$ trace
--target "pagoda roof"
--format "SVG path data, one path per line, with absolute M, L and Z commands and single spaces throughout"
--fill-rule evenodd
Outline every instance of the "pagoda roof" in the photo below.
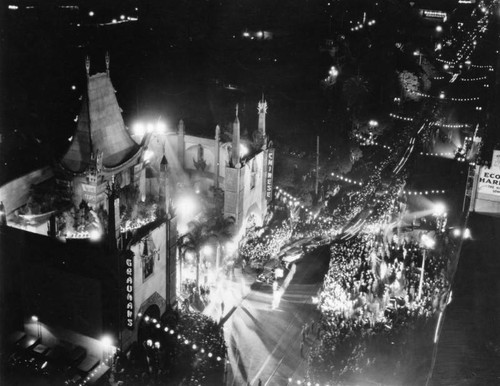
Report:
M 109 75 L 105 73 L 99 73 L 88 77 L 88 91 L 82 98 L 82 105 L 78 118 L 76 131 L 68 150 L 61 160 L 61 165 L 66 169 L 76 173 L 83 172 L 96 161 L 91 158 L 102 152 L 102 164 L 104 168 L 116 168 L 130 159 L 140 150 L 140 146 L 133 140 L 125 127 L 121 113 Z

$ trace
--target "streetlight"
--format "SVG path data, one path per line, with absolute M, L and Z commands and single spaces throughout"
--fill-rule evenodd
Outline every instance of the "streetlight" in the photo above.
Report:
M 419 65 L 421 65 L 422 59 L 423 54 L 418 50 L 415 50 L 413 53 L 414 56 L 419 56 Z
M 445 94 L 442 90 L 439 95 L 440 100 L 441 99 L 444 99 L 445 98 Z
M 106 335 L 105 335 L 101 337 L 100 341 L 102 345 L 103 349 L 103 361 L 106 362 L 109 356 L 109 351 L 113 346 L 113 340 L 110 336 Z
M 439 216 L 443 215 L 446 211 L 446 206 L 442 203 L 436 203 L 433 208 L 433 214 L 437 216 Z
M 418 295 L 418 300 L 420 300 L 422 291 L 424 274 L 426 255 L 428 249 L 433 249 L 435 245 L 435 240 L 426 234 L 424 234 L 421 238 L 421 242 L 423 249 L 423 257 L 420 277 Z
M 441 25 L 437 25 L 436 28 L 436 32 L 442 32 L 443 29 Z
M 37 329 L 37 337 L 41 339 L 42 339 L 42 334 L 41 327 L 39 319 L 36 315 L 33 315 L 31 318 L 32 321 L 36 323 Z

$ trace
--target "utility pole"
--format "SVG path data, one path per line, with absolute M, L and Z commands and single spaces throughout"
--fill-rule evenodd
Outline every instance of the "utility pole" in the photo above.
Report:
M 318 195 L 319 174 L 319 136 L 317 136 L 316 157 L 316 173 L 315 190 L 315 194 Z

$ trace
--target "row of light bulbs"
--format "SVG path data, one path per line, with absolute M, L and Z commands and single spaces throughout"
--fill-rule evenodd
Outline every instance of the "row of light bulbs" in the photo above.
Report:
M 365 141 L 360 145 L 368 146 L 366 145 L 371 145 L 380 146 L 385 149 L 390 150 L 391 150 L 391 147 L 387 145 L 381 144 L 377 142 L 372 139 L 369 139 L 365 138 L 361 135 L 356 133 L 355 136 L 357 138 L 363 141 Z
M 305 212 L 314 216 L 315 216 L 313 211 L 307 208 L 302 204 L 301 205 L 299 199 L 285 191 L 285 190 L 277 186 L 276 185 L 275 189 L 286 198 L 290 201 L 289 202 L 295 206 L 299 206 L 300 205 L 300 208 L 304 210 Z M 331 220 L 322 216 L 318 216 L 315 218 L 319 221 L 328 222 L 332 221 Z
M 87 375 L 87 377 L 82 380 L 79 384 L 79 386 L 83 386 L 85 385 L 91 380 L 98 375 L 98 373 L 103 366 L 106 366 L 106 361 L 110 361 L 113 359 L 114 353 L 109 353 L 106 358 L 105 361 L 102 362 Z
M 355 184 L 356 185 L 362 186 L 362 182 L 353 180 L 353 179 L 348 178 L 338 174 L 332 172 L 331 175 L 336 178 L 346 182 Z
M 397 114 L 391 113 L 388 115 L 392 118 L 405 121 L 410 121 L 410 122 L 414 120 L 414 118 L 412 117 L 405 117 Z
M 223 358 L 219 356 L 215 356 L 211 351 L 208 351 L 196 344 L 190 341 L 185 337 L 177 332 L 177 339 L 186 345 L 192 344 L 191 347 L 194 351 L 199 349 L 199 353 L 206 355 L 209 358 L 215 358 L 217 362 L 221 362 Z M 152 323 L 158 330 L 163 329 L 164 333 L 168 333 L 171 335 L 175 335 L 176 331 L 173 329 L 163 325 L 161 322 L 154 318 L 151 318 L 147 315 L 142 318 L 147 323 Z M 138 317 L 143 317 L 142 313 L 138 313 Z

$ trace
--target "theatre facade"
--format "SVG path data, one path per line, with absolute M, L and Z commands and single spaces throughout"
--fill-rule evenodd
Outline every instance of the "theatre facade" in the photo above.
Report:
M 235 218 L 238 236 L 242 233 L 249 218 L 262 225 L 271 197 L 275 150 L 269 147 L 265 128 L 266 102 L 262 99 L 258 104 L 259 123 L 254 141 L 241 141 L 238 114 L 236 110 L 231 143 L 221 143 L 219 128 L 211 139 L 188 135 L 181 120 L 176 132 L 152 132 L 139 136 L 130 132 L 124 123 L 111 80 L 107 54 L 105 73 L 91 74 L 90 61 L 85 62 L 87 82 L 73 136 L 64 155 L 56 164 L 45 166 L 0 187 L 0 219 L 2 282 L 5 299 L 2 314 L 12 314 L 12 318 L 3 318 L 2 334 L 22 329 L 31 335 L 39 336 L 44 344 L 51 346 L 64 342 L 83 347 L 90 356 L 103 357 L 103 339 L 112 344 L 113 349 L 126 350 L 137 338 L 142 314 L 157 317 L 178 303 L 178 219 L 175 208 L 175 199 L 189 190 L 198 193 L 219 190 L 223 196 L 223 215 Z

